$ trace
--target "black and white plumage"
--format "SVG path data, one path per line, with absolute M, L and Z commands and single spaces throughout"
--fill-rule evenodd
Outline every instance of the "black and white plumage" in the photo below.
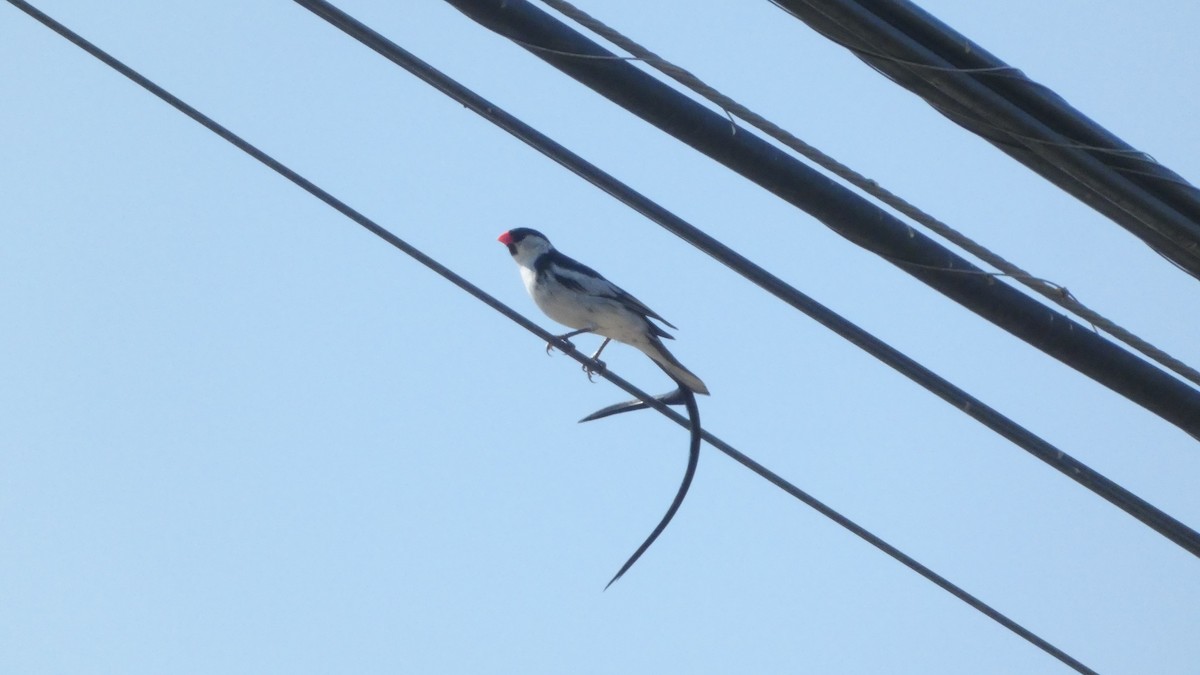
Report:
M 674 339 L 650 319 L 656 320 L 671 328 L 676 328 L 643 303 L 608 280 L 592 269 L 556 250 L 543 234 L 528 228 L 516 228 L 501 235 L 497 240 L 506 245 L 518 266 L 527 290 L 539 308 L 550 318 L 573 329 L 566 337 L 589 331 L 607 338 L 592 358 L 596 359 L 610 339 L 630 345 L 643 352 L 679 383 L 698 394 L 709 394 L 706 385 L 685 367 L 666 349 L 661 339 Z

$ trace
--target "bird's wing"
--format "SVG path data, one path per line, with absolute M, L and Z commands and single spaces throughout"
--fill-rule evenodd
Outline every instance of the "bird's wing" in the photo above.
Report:
M 631 309 L 647 317 L 655 319 L 673 329 L 677 328 L 639 300 L 611 282 L 589 267 L 561 253 L 554 251 L 556 255 L 550 261 L 555 268 L 552 272 L 558 282 L 573 290 L 590 295 L 617 300 Z

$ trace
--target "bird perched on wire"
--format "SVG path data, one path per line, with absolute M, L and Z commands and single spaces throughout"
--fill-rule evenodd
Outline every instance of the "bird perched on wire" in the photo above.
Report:
M 609 341 L 614 339 L 638 348 L 664 370 L 678 386 L 674 391 L 656 399 L 665 404 L 683 403 L 688 409 L 690 436 L 687 467 L 674 499 L 656 527 L 613 577 L 606 588 L 622 577 L 651 546 L 671 521 L 685 498 L 697 469 L 702 431 L 695 394 L 709 394 L 707 388 L 699 378 L 684 367 L 663 345 L 662 338 L 674 339 L 651 320 L 656 320 L 671 328 L 676 328 L 641 302 L 590 268 L 557 251 L 542 233 L 526 228 L 517 228 L 501 234 L 498 241 L 505 245 L 519 266 L 526 288 L 539 308 L 552 319 L 575 330 L 558 337 L 562 340 L 587 332 L 595 333 L 605 338 L 591 359 L 603 368 L 598 358 Z M 646 407 L 646 402 L 635 400 L 600 410 L 581 421 L 586 421 Z M 590 378 L 592 370 L 585 366 Z
M 583 333 L 594 333 L 606 338 L 591 358 L 603 367 L 598 358 L 611 339 L 638 348 L 658 365 L 679 384 L 698 394 L 709 394 L 708 389 L 702 381 L 679 362 L 665 347 L 661 338 L 675 339 L 650 320 L 656 320 L 671 328 L 676 328 L 643 303 L 590 268 L 558 251 L 542 233 L 528 228 L 515 228 L 500 235 L 498 241 L 506 246 L 519 268 L 526 288 L 539 308 L 550 318 L 575 330 L 557 337 L 564 340 Z

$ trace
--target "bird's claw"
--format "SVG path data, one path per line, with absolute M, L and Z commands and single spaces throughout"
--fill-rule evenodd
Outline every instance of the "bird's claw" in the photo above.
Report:
M 554 350 L 560 347 L 554 341 L 549 341 L 546 346 L 546 354 L 549 355 Z M 568 351 L 574 350 L 574 345 L 570 340 L 564 337 L 556 338 L 566 345 Z
M 586 363 L 582 365 L 582 369 L 586 374 L 590 382 L 594 382 L 593 377 L 594 374 L 602 372 L 606 370 L 606 366 L 605 362 L 598 360 L 594 360 L 594 366 L 590 363 Z

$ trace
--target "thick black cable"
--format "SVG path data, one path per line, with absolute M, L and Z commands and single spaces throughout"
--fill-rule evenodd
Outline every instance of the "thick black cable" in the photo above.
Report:
M 523 48 L 640 117 L 816 217 L 837 232 L 1042 351 L 1149 410 L 1200 439 L 1200 392 L 1059 313 L 1012 288 L 878 207 L 745 129 L 730 134 L 729 121 L 623 60 L 525 0 L 445 0 L 472 19 L 519 44 Z M 296 0 L 302 5 L 327 7 L 328 3 Z
M 1139 221 L 1111 201 L 1102 197 L 1078 181 L 1062 168 L 1030 151 L 1001 129 L 973 114 L 971 109 L 936 87 L 928 86 L 906 69 L 918 67 L 934 68 L 945 71 L 956 69 L 937 66 L 928 66 L 887 56 L 875 50 L 869 40 L 864 41 L 835 21 L 815 10 L 808 12 L 794 11 L 772 0 L 777 5 L 785 9 L 827 38 L 846 48 L 888 79 L 919 93 L 926 102 L 948 119 L 983 138 L 1041 175 L 1055 185 L 1110 219 L 1132 230 L 1142 226 Z M 1190 254 L 1176 242 L 1152 230 L 1144 229 L 1138 235 L 1147 245 L 1190 274 L 1195 275 L 1196 271 L 1183 266 L 1177 260 Z
M 859 5 L 916 42 L 920 47 L 950 66 L 946 69 L 982 84 L 1066 140 L 1048 137 L 1031 138 L 1009 131 L 1020 142 L 1071 147 L 1094 156 L 1108 171 L 1125 177 L 1184 216 L 1178 228 L 1164 222 L 1152 222 L 1149 227 L 1138 228 L 1138 220 L 1126 225 L 1140 237 L 1146 232 L 1164 235 L 1193 261 L 1200 258 L 1200 190 L 1176 173 L 1126 142 L 1071 106 L 1051 89 L 1033 80 L 907 0 L 859 0 Z M 911 66 L 913 73 L 938 67 L 938 63 L 916 63 Z M 970 97 L 970 91 L 952 83 L 954 89 L 963 89 L 955 97 Z M 1168 255 L 1177 265 L 1182 262 Z
M 1200 222 L 1200 190 L 1176 173 L 1089 118 L 1047 87 L 1024 76 L 997 57 L 907 0 L 860 0 L 860 4 L 920 42 L 923 46 L 951 62 L 959 69 L 976 71 L 981 77 L 981 81 L 1080 146 L 1094 153 L 1103 161 L 1141 185 L 1196 222 Z M 1192 255 L 1200 255 L 1200 246 L 1189 246 Z M 1195 241 L 1196 232 L 1192 229 L 1190 240 Z
M 934 108 L 1121 225 L 1190 274 L 1200 279 L 1200 190 L 1077 111 L 1049 89 L 1033 81 L 911 3 L 901 0 L 770 0 L 850 51 L 895 82 L 926 99 Z
M 688 241 L 754 283 L 877 358 L 1073 480 L 1086 487 L 1194 555 L 1200 556 L 1200 534 L 1041 438 L 897 350 L 806 295 L 564 147 L 427 64 L 361 22 L 323 0 L 295 0 L 307 8 L 430 85 L 520 139 L 676 235 Z
M 11 4 L 265 165 L 482 302 L 540 338 L 555 345 L 581 364 L 595 368 L 597 364 L 575 350 L 571 343 L 561 340 L 430 257 L 420 251 L 288 167 L 246 141 L 23 0 L 7 0 Z M 832 520 L 964 602 L 1082 674 L 1095 672 L 1074 658 L 883 540 L 706 431 L 702 434 L 706 441 L 752 471 Z M 662 402 L 605 368 L 595 372 L 687 429 L 690 422 Z

